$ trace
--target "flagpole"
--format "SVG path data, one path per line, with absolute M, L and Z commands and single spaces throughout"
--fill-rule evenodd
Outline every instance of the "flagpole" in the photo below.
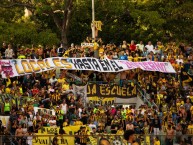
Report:
M 95 9 L 94 0 L 92 0 L 92 39 L 95 40 L 95 23 L 94 25 L 95 17 Z

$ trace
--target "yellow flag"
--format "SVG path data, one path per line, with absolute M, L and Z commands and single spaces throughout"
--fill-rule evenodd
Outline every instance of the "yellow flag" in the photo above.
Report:
M 102 31 L 102 30 L 101 26 L 104 24 L 100 21 L 94 21 L 94 24 L 97 30 Z

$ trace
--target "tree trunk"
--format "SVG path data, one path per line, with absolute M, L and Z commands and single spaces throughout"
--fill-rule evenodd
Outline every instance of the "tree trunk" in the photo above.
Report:
M 67 33 L 67 31 L 63 29 L 62 31 L 61 29 L 61 41 L 63 42 L 61 42 L 64 47 L 64 48 L 68 46 Z

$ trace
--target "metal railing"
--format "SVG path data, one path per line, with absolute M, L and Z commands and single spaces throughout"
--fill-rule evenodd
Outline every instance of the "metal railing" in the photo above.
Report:
M 108 142 L 111 145 L 127 145 L 127 142 L 122 135 L 116 135 L 98 134 L 100 135 L 95 134 L 95 135 L 47 135 L 38 135 L 28 136 L 18 137 L 7 135 L 0 135 L 0 144 L 5 145 L 15 145 L 19 144 L 24 145 L 37 145 L 41 144 L 52 145 L 55 139 L 57 138 L 57 143 L 61 145 L 81 145 L 81 143 L 85 143 L 88 145 L 99 145 L 104 141 Z M 189 135 L 185 134 L 187 135 L 176 135 L 172 137 L 171 136 L 161 135 L 135 135 L 136 137 L 136 143 L 137 141 L 139 145 L 152 145 L 156 142 L 160 142 L 160 145 L 167 145 L 169 144 L 174 145 L 172 144 L 179 145 L 177 144 L 193 145 L 193 135 Z

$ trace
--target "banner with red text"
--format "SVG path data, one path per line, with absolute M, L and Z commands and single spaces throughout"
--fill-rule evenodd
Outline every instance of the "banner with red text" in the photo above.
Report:
M 167 73 L 175 73 L 175 71 L 171 64 L 168 62 L 156 62 L 152 61 L 136 62 L 132 62 L 124 60 L 114 60 L 104 59 L 102 60 L 94 58 L 68 58 L 58 57 L 54 57 L 52 58 L 47 58 L 42 60 L 34 59 L 16 59 L 4 60 L 0 60 L 0 72 L 3 78 L 10 77 L 12 77 L 24 75 L 35 73 L 40 73 L 44 71 L 52 70 L 58 68 L 72 70 L 86 70 L 102 72 L 119 72 L 134 69 L 139 68 L 146 71 L 157 71 Z

